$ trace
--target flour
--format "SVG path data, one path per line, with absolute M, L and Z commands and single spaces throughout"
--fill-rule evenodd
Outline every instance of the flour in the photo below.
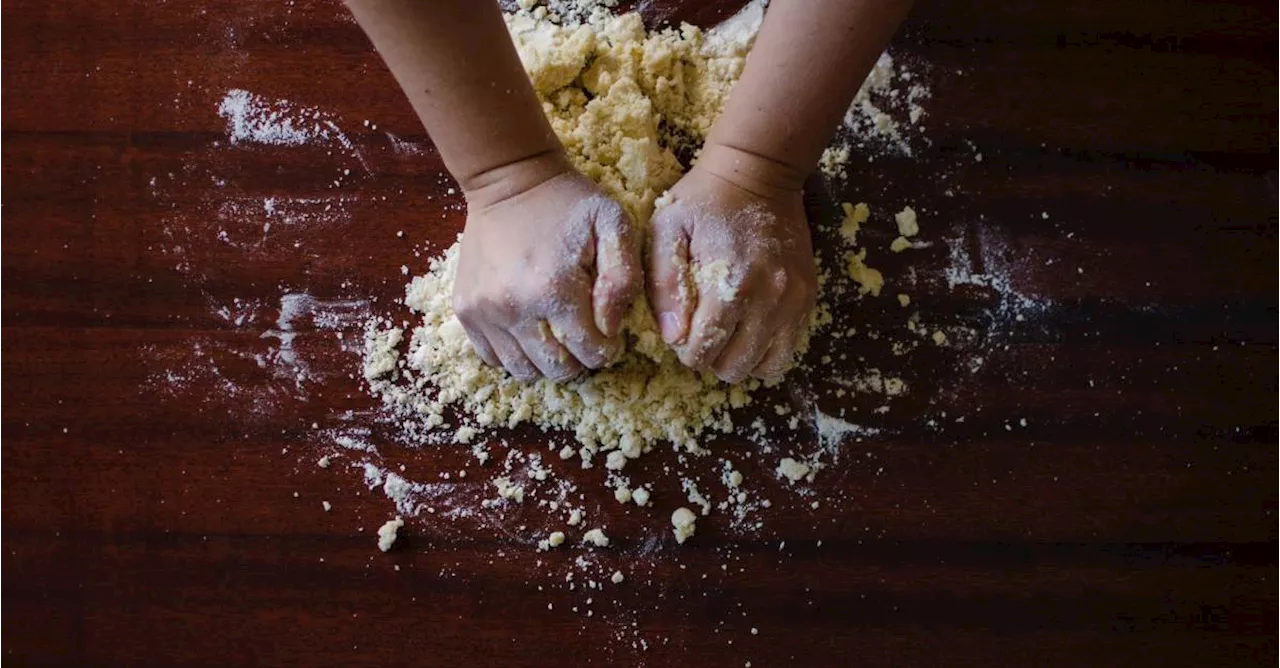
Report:
M 928 231 L 907 238 L 892 214 L 902 208 L 902 194 L 861 188 L 841 215 L 812 220 L 824 262 L 819 269 L 827 325 L 813 352 L 775 393 L 688 378 L 685 390 L 646 395 L 664 360 L 645 353 L 662 347 L 634 317 L 627 325 L 632 348 L 613 384 L 577 386 L 565 394 L 510 385 L 447 363 L 450 346 L 461 341 L 447 325 L 446 249 L 415 246 L 413 228 L 370 241 L 393 255 L 401 243 L 414 258 L 391 259 L 389 276 L 401 265 L 416 311 L 366 327 L 381 280 L 345 276 L 312 260 L 348 251 L 328 239 L 366 235 L 379 197 L 407 216 L 415 196 L 381 179 L 360 190 L 335 113 L 236 89 L 203 112 L 227 134 L 209 139 L 205 156 L 151 176 L 147 192 L 163 215 L 162 237 L 147 242 L 206 313 L 174 317 L 174 323 L 214 329 L 141 348 L 150 397 L 227 416 L 228 464 L 260 466 L 307 489 L 302 511 L 310 521 L 397 546 L 407 523 L 431 558 L 399 564 L 430 577 L 466 579 L 475 574 L 474 549 L 486 550 L 524 586 L 547 592 L 555 624 L 604 622 L 612 631 L 599 660 L 642 665 L 645 647 L 680 639 L 664 637 L 627 598 L 634 592 L 661 589 L 678 567 L 705 565 L 678 544 L 715 537 L 706 553 L 721 563 L 703 578 L 738 578 L 726 592 L 758 574 L 744 542 L 786 538 L 782 561 L 798 536 L 828 533 L 821 525 L 867 512 L 862 483 L 901 485 L 901 480 L 874 479 L 919 454 L 893 447 L 925 424 L 944 443 L 946 425 L 977 428 L 950 394 L 970 391 L 970 371 L 1001 366 L 1002 335 L 1054 307 L 1036 293 L 1037 248 L 1009 237 L 1005 223 L 938 206 L 963 180 L 943 185 L 930 160 L 908 165 L 940 190 L 909 201 Z M 547 29 L 552 12 L 531 5 L 525 25 L 533 25 L 520 56 L 539 65 L 540 96 L 579 165 L 641 215 L 685 166 L 666 152 L 688 156 L 741 63 L 735 54 L 752 36 L 759 17 L 746 13 L 696 39 L 694 31 L 634 31 L 628 22 L 609 28 L 594 6 Z M 917 133 L 928 117 L 896 53 L 890 82 L 871 85 L 870 103 L 895 125 L 855 103 L 857 133 L 847 124 L 824 158 L 824 173 L 859 159 L 900 158 L 928 143 Z M 333 172 L 326 192 L 301 192 L 293 174 L 245 182 L 237 161 L 258 161 L 291 152 Z M 435 154 L 427 142 L 367 133 L 360 140 L 382 142 L 390 159 Z M 450 178 L 441 174 L 429 199 L 442 199 L 451 225 L 465 208 Z M 239 441 L 280 433 L 283 454 L 247 459 Z M 950 291 L 989 313 L 977 323 L 935 307 Z M 367 373 L 385 404 L 372 408 L 351 390 Z M 751 627 L 734 611 L 725 637 L 737 652 Z M 231 262 L 265 277 L 251 288 L 225 279 Z M 645 71 L 665 56 L 682 59 L 666 84 Z M 844 253 L 858 255 L 860 282 L 849 276 Z M 602 430 L 611 410 L 623 416 L 614 434 Z M 397 560 L 370 560 L 368 568 L 389 570 Z M 307 267 L 298 275 L 280 275 L 280 267 Z M 596 136 L 616 128 L 617 145 Z M 668 432 L 671 416 L 688 423 Z M 871 300 L 876 284 L 888 300 Z M 1013 415 L 1005 429 L 1027 424 Z M 673 441 L 678 452 L 655 453 Z M 684 92 L 667 97 L 658 85 Z M 868 527 L 870 541 L 885 534 Z
M 369 431 L 358 414 L 306 433 L 316 447 L 308 460 L 334 472 L 354 470 L 371 490 L 393 502 L 399 518 L 433 516 L 432 525 L 467 520 L 489 531 L 504 526 L 502 515 L 544 512 L 552 523 L 517 532 L 528 546 L 568 542 L 556 525 L 580 532 L 600 508 L 567 498 L 565 483 L 550 480 L 547 468 L 531 462 L 513 471 L 502 456 L 514 450 L 492 432 L 524 424 L 568 433 L 568 444 L 555 437 L 550 456 L 611 474 L 654 475 L 648 466 L 631 463 L 661 444 L 673 444 L 680 453 L 706 455 L 716 434 L 750 435 L 768 459 L 743 470 L 773 470 L 781 454 L 792 454 L 785 470 L 809 469 L 795 481 L 782 474 L 787 489 L 798 490 L 835 457 L 836 443 L 870 434 L 833 415 L 807 420 L 817 409 L 805 405 L 797 415 L 784 406 L 786 425 L 767 429 L 738 424 L 737 412 L 755 404 L 759 382 L 730 387 L 679 366 L 662 343 L 642 298 L 626 321 L 628 352 L 613 368 L 569 384 L 518 383 L 478 362 L 449 305 L 457 248 L 450 248 L 425 261 L 427 271 L 408 280 L 404 302 L 415 312 L 414 321 L 367 321 L 364 337 L 338 338 L 341 351 L 359 345 L 362 363 L 358 370 L 384 404 L 376 419 L 392 429 L 395 444 L 387 451 L 384 432 Z M 636 15 L 610 16 L 595 5 L 569 19 L 532 7 L 506 20 L 547 115 L 575 165 L 625 206 L 637 226 L 643 229 L 661 196 L 687 168 L 676 156 L 695 152 L 732 90 L 764 12 L 754 3 L 732 20 L 706 32 L 688 26 L 648 31 Z M 281 285 L 279 306 L 270 298 L 249 303 L 223 298 L 213 305 L 220 320 L 263 337 L 255 359 L 291 397 L 301 398 L 322 380 L 305 343 L 321 330 L 342 334 L 370 311 L 368 301 L 321 301 L 303 289 Z M 189 226 L 192 234 L 217 233 L 217 239 L 250 255 L 303 244 L 310 227 L 349 222 L 356 196 L 332 193 L 310 197 L 231 195 L 213 201 L 213 213 Z M 233 88 L 218 106 L 230 146 L 291 148 L 351 145 L 330 112 Z M 718 483 L 679 470 L 656 473 L 680 476 L 681 494 L 672 496 L 644 479 L 608 479 L 607 494 L 636 514 L 661 503 L 686 503 L 706 516 L 716 509 L 729 515 L 725 527 L 740 532 L 759 531 L 768 501 L 756 487 L 763 483 L 727 462 Z M 879 295 L 890 278 L 868 264 L 876 259 L 863 243 L 883 234 L 884 211 L 862 202 L 845 205 L 839 232 L 846 255 L 818 274 L 828 296 Z M 475 479 L 484 470 L 437 472 L 445 480 L 415 481 L 393 462 L 394 446 L 459 443 L 472 446 L 471 467 L 503 464 L 504 470 Z M 882 58 L 860 104 L 851 107 L 850 117 L 887 107 L 877 96 L 893 97 L 903 81 L 901 65 Z M 907 393 L 906 384 L 873 369 L 829 382 L 888 400 Z M 737 292 L 731 265 L 714 262 L 690 268 L 710 296 L 731 301 Z M 178 387 L 182 373 L 223 373 L 205 349 L 184 367 L 168 369 L 171 387 Z M 782 450 L 777 437 L 793 441 L 812 427 L 816 451 Z M 420 153 L 423 146 L 388 137 L 390 152 Z M 853 124 L 887 133 L 893 128 L 872 114 Z M 833 305 L 824 299 L 813 322 L 831 322 Z M 248 391 L 229 379 L 224 393 L 243 401 Z M 339 167 L 333 188 L 343 186 L 352 166 Z M 842 327 L 832 338 L 852 337 L 853 327 Z M 593 546 L 603 529 L 586 532 Z M 845 357 L 836 349 L 822 363 Z M 259 401 L 280 401 L 266 392 Z M 467 477 L 471 487 L 453 481 Z
M 296 109 L 286 100 L 271 101 L 242 89 L 233 89 L 228 91 L 218 108 L 218 114 L 226 120 L 228 136 L 232 143 L 254 143 L 270 145 L 299 146 L 312 142 L 317 139 L 327 139 L 332 131 L 323 115 L 318 110 L 306 108 Z
M 912 156 L 914 144 L 922 140 L 924 127 L 921 122 L 927 113 L 922 104 L 932 95 L 930 89 L 920 81 L 911 68 L 885 52 L 878 58 L 844 116 L 839 134 L 823 153 L 819 166 L 822 173 L 829 178 L 847 178 L 847 165 L 856 152 L 870 162 L 881 156 Z
M 319 143 L 337 145 L 358 160 L 367 173 L 369 167 L 364 157 L 331 116 L 314 107 L 297 106 L 284 99 L 272 100 L 242 89 L 231 89 L 226 93 L 217 110 L 219 115 L 226 121 L 228 138 L 232 144 L 253 144 L 294 147 Z

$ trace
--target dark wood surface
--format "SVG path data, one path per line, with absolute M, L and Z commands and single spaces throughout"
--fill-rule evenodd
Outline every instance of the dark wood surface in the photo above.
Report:
M 882 212 L 910 203 L 921 210 L 927 250 L 889 257 L 887 224 L 867 237 L 891 280 L 914 262 L 921 280 L 910 289 L 924 319 L 977 328 L 989 353 L 971 373 L 955 348 L 926 349 L 899 362 L 856 341 L 845 348 L 903 376 L 913 390 L 886 415 L 858 414 L 882 430 L 816 483 L 818 510 L 770 480 L 762 485 L 777 503 L 756 536 L 737 535 L 712 516 L 683 548 L 661 539 L 676 487 L 656 474 L 658 512 L 626 511 L 609 500 L 596 471 L 556 470 L 583 483 L 588 506 L 608 523 L 616 548 L 592 559 L 630 573 L 626 584 L 589 597 L 562 582 L 578 549 L 535 557 L 523 524 L 541 521 L 532 510 L 499 519 L 499 528 L 413 518 L 395 552 L 377 553 L 371 533 L 394 510 L 347 471 L 315 467 L 317 432 L 351 409 L 358 422 L 374 408 L 330 331 L 298 334 L 315 375 L 304 391 L 256 367 L 282 292 L 305 292 L 322 301 L 375 296 L 374 312 L 400 315 L 401 264 L 422 270 L 413 242 L 447 243 L 465 216 L 406 101 L 338 2 L 5 2 L 3 9 L 3 646 L 5 665 L 877 665 L 1275 665 L 1277 618 L 1277 177 L 1277 26 L 1275 2 L 923 2 L 892 47 L 930 82 L 927 139 L 914 156 L 855 165 L 847 184 L 814 196 L 814 216 L 834 218 L 834 201 L 867 199 Z M 215 108 L 233 87 L 323 110 L 349 136 L 365 165 L 340 148 L 232 146 Z M 957 243 L 984 257 L 994 241 L 1008 253 L 1018 294 L 1035 296 L 1033 316 L 1019 323 L 992 317 L 1003 297 L 975 287 L 951 290 L 942 277 Z M 237 214 L 266 197 L 315 198 L 342 210 L 312 226 L 260 234 L 263 216 Z M 418 476 L 466 465 L 465 447 L 399 448 L 379 443 Z M 892 300 L 838 303 L 842 319 L 900 332 L 904 314 Z M 710 24 L 733 8 L 721 3 L 694 8 L 648 7 L 649 15 Z M 214 313 L 235 298 L 263 305 L 260 321 L 239 327 Z M 509 439 L 539 449 L 548 437 L 518 430 Z M 671 455 L 657 451 L 641 470 L 655 472 Z M 424 150 L 394 151 L 388 132 Z M 747 466 L 749 480 L 767 480 L 766 466 Z

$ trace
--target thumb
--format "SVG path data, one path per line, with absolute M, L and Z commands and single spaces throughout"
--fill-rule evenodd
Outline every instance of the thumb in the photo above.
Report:
M 611 201 L 597 213 L 595 229 L 595 249 L 596 269 L 593 290 L 593 310 L 596 327 L 607 337 L 612 337 L 619 331 L 622 321 L 641 289 L 641 274 L 639 256 L 629 218 L 619 205 Z
M 683 342 L 688 333 L 689 321 L 694 307 L 695 293 L 690 278 L 689 251 L 689 236 L 682 223 L 683 218 L 669 207 L 655 214 L 651 228 L 651 242 L 649 248 L 648 292 L 650 304 L 664 340 L 669 346 Z

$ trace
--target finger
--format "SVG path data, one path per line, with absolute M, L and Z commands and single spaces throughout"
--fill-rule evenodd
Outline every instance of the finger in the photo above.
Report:
M 477 354 L 484 363 L 493 367 L 498 367 L 502 366 L 500 360 L 482 330 L 469 324 L 468 319 L 464 319 L 463 316 L 458 316 L 459 322 L 462 326 L 468 338 L 475 349 Z
M 595 281 L 593 289 L 593 311 L 596 328 L 607 337 L 613 337 L 619 330 L 623 320 L 643 287 L 638 249 L 635 242 L 630 220 L 625 211 L 613 201 L 597 213 L 595 229 Z
M 711 369 L 720 380 L 729 383 L 738 383 L 743 381 L 758 367 L 770 348 L 774 332 L 768 325 L 776 320 L 764 317 L 748 317 L 741 321 L 719 356 L 711 365 Z
M 536 379 L 539 374 L 537 367 L 530 361 L 516 339 L 507 331 L 495 328 L 489 328 L 485 333 L 497 356 L 501 361 L 503 366 L 515 379 L 528 382 Z
M 794 364 L 796 347 L 801 333 L 807 325 L 808 317 L 807 313 L 794 324 L 780 331 L 772 340 L 764 356 L 752 371 L 751 375 L 762 380 L 771 381 L 780 379 L 790 368 Z
M 512 332 L 525 355 L 545 377 L 555 382 L 562 382 L 578 377 L 583 371 L 583 367 L 578 361 L 553 335 L 549 326 L 544 320 L 516 330 Z
M 605 337 L 596 327 L 589 315 L 589 306 L 584 298 L 583 303 L 562 312 L 550 315 L 547 319 L 553 336 L 579 362 L 587 368 L 598 369 L 608 365 L 615 358 L 621 347 L 621 342 L 618 338 L 610 339 Z
M 649 301 L 665 342 L 669 345 L 676 345 L 686 340 L 690 326 L 690 319 L 696 305 L 697 298 L 690 279 L 689 262 L 689 238 L 687 230 L 673 217 L 678 214 L 663 214 L 672 209 L 667 209 L 657 214 L 651 227 L 651 242 L 649 248 L 647 284 Z
M 675 348 L 677 356 L 684 365 L 696 369 L 702 369 L 718 358 L 737 328 L 739 315 L 738 309 L 731 305 L 713 299 L 701 300 L 695 313 L 685 342 Z

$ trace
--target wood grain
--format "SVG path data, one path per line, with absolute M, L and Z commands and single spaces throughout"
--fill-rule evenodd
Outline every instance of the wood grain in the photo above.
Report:
M 921 3 L 892 47 L 933 89 L 917 155 L 856 163 L 846 184 L 814 185 L 813 219 L 833 220 L 839 201 L 867 199 L 882 213 L 909 204 L 921 210 L 928 248 L 900 258 L 880 250 L 875 264 L 893 278 L 916 266 L 912 295 L 924 318 L 977 330 L 986 362 L 973 372 L 957 348 L 924 348 L 903 362 L 870 341 L 817 342 L 843 372 L 871 363 L 900 374 L 914 390 L 874 423 L 883 431 L 821 475 L 811 498 L 765 484 L 774 505 L 762 530 L 747 536 L 710 517 L 682 549 L 660 541 L 664 513 L 620 509 L 590 472 L 554 462 L 557 475 L 580 482 L 593 516 L 605 518 L 616 549 L 591 557 L 602 572 L 627 568 L 627 583 L 593 595 L 563 585 L 577 550 L 532 556 L 525 525 L 542 521 L 532 509 L 507 511 L 498 524 L 412 520 L 395 552 L 378 554 L 371 533 L 392 511 L 349 472 L 314 467 L 315 423 L 328 426 L 346 411 L 387 437 L 331 332 L 308 327 L 297 335 L 316 376 L 304 392 L 261 372 L 251 356 L 271 354 L 270 319 L 239 327 L 215 314 L 233 301 L 274 304 L 289 290 L 326 300 L 375 297 L 374 312 L 395 313 L 404 265 L 423 270 L 416 246 L 448 244 L 466 215 L 414 115 L 358 29 L 337 2 L 4 3 L 3 250 L 3 653 L 6 666 L 407 665 L 1273 665 L 1276 656 L 1277 20 L 1274 2 Z M 216 106 L 232 87 L 324 111 L 353 143 L 279 148 L 230 144 Z M 1000 294 L 943 280 L 956 245 L 985 262 L 1006 251 L 1018 290 L 1039 304 L 1026 322 L 992 319 Z M 466 448 L 399 449 L 388 440 L 387 452 L 419 478 L 468 465 Z M 340 210 L 310 226 L 261 231 L 267 197 Z M 642 3 L 649 21 L 684 19 L 707 26 L 733 11 L 735 3 Z M 901 331 L 904 313 L 891 298 L 838 307 L 865 328 Z M 770 465 L 746 442 L 724 437 L 712 445 L 738 457 L 749 480 L 769 481 Z M 634 469 L 666 501 L 683 496 L 661 469 L 675 458 L 657 451 Z M 769 396 L 749 416 L 830 379 L 817 372 Z M 876 404 L 819 394 L 823 410 L 869 413 Z M 451 482 L 455 495 L 482 495 L 486 477 Z M 545 449 L 548 436 L 516 429 L 512 443 Z M 888 227 L 866 232 L 874 249 L 889 243 Z

